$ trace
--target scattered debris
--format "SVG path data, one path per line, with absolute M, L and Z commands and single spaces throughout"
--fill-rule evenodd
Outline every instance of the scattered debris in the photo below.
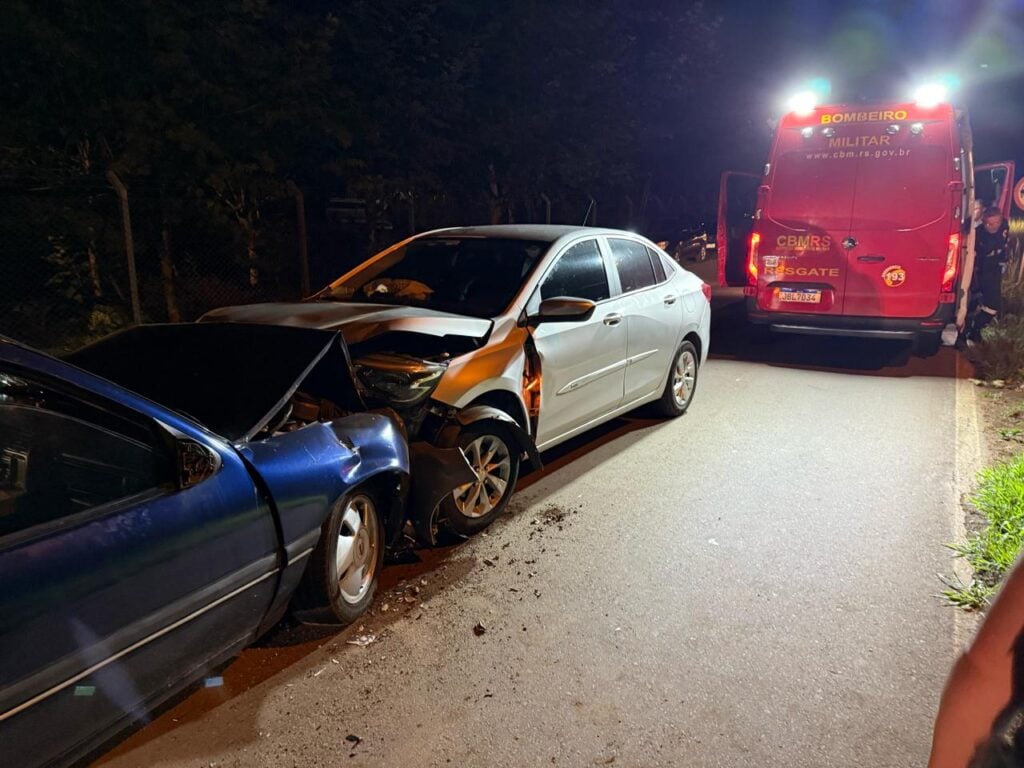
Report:
M 222 676 L 212 676 L 204 679 L 204 687 L 209 688 L 215 687 L 219 687 L 223 686 L 224 682 Z
M 550 525 L 559 523 L 566 519 L 568 513 L 559 507 L 554 505 L 550 505 L 541 511 L 541 518 L 545 524 Z
M 317 677 L 321 675 L 326 669 L 327 667 L 325 666 L 320 669 L 312 674 L 312 677 Z
M 348 644 L 363 647 L 368 646 L 377 640 L 377 636 L 374 634 L 360 634 L 345 642 Z
M 999 379 L 991 381 L 991 386 L 995 388 L 1005 388 L 1006 384 L 1005 380 Z
M 479 622 L 473 627 L 473 631 L 476 636 L 481 636 L 487 631 L 485 626 Z
M 427 586 L 428 582 L 426 578 L 421 578 L 420 581 L 420 586 Z
M 535 589 L 534 591 L 534 595 L 537 599 L 538 598 L 541 596 L 541 592 L 539 590 Z
M 345 737 L 346 741 L 351 743 L 354 745 L 358 745 L 362 740 L 358 735 L 350 734 Z
M 381 607 L 381 613 L 385 613 L 389 611 L 390 607 L 389 603 L 384 603 Z
M 512 592 L 519 592 L 519 590 L 513 587 L 509 587 L 509 591 Z
M 336 664 L 340 664 L 340 662 L 335 658 L 331 658 L 331 663 Z
M 495 563 L 491 560 L 487 558 L 483 559 L 483 563 L 487 566 L 491 567 L 495 567 Z

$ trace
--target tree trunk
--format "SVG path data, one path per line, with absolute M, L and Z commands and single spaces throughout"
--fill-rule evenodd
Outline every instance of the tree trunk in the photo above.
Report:
M 255 227 L 250 225 L 246 227 L 247 241 L 247 256 L 249 265 L 249 282 L 252 287 L 257 287 L 260 282 L 260 273 L 257 264 L 256 233 Z
M 92 285 L 94 298 L 98 300 L 102 298 L 103 294 L 98 265 L 97 256 L 94 243 L 90 243 L 87 249 L 89 272 Z
M 490 212 L 490 224 L 496 225 L 501 223 L 504 210 L 495 168 L 492 163 L 488 168 L 488 180 Z
M 160 264 L 161 268 L 163 291 L 167 311 L 168 321 L 174 323 L 181 322 L 181 316 L 177 302 L 174 281 L 174 270 L 170 244 L 169 230 L 165 221 L 162 228 Z

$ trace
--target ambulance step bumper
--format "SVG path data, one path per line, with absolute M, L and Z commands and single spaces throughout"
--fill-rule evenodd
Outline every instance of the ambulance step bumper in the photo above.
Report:
M 818 327 L 785 323 L 771 323 L 769 327 L 775 332 L 813 335 L 870 338 L 879 339 L 902 340 L 908 341 L 916 338 L 917 332 L 912 330 L 890 330 L 855 328 Z

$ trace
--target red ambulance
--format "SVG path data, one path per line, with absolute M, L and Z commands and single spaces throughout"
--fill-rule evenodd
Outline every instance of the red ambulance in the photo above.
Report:
M 975 198 L 1000 206 L 1008 217 L 1014 168 L 1011 162 L 974 167 L 971 135 L 966 113 L 947 104 L 925 107 L 914 103 L 821 106 L 803 113 L 789 113 L 780 120 L 762 176 L 726 171 L 721 182 L 718 223 L 719 281 L 723 286 L 743 286 L 749 322 L 781 332 L 913 340 L 922 355 L 936 350 L 943 327 L 957 320 L 973 261 L 973 238 L 962 224 Z

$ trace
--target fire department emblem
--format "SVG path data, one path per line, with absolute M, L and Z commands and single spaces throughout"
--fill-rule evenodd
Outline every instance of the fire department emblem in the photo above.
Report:
M 885 284 L 889 287 L 898 287 L 902 285 L 906 282 L 906 272 L 904 268 L 898 265 L 894 265 L 885 269 L 882 273 L 882 278 Z

